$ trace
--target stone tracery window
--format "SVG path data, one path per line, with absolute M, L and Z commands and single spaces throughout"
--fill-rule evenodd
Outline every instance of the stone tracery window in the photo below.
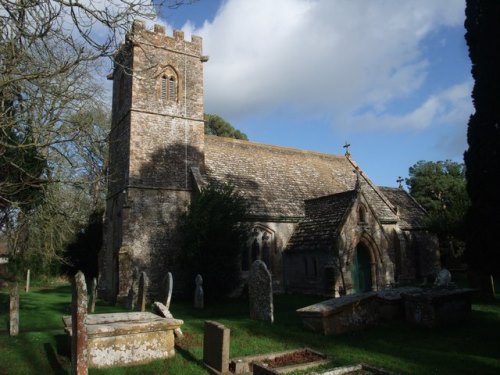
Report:
M 252 263 L 256 260 L 260 260 L 264 262 L 271 273 L 274 271 L 275 253 L 274 233 L 270 230 L 258 224 L 252 231 L 248 247 L 242 254 L 242 262 L 241 267 L 242 271 L 248 271 L 250 267 L 250 263 Z

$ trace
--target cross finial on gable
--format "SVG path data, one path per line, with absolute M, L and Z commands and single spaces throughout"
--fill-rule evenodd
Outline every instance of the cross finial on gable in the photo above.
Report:
M 349 149 L 349 148 L 351 145 L 346 141 L 343 147 L 344 148 L 346 149 L 345 154 L 346 157 L 349 157 L 351 155 Z
M 400 175 L 396 181 L 399 185 L 398 187 L 401 189 L 403 188 L 402 182 L 405 180 L 403 179 Z

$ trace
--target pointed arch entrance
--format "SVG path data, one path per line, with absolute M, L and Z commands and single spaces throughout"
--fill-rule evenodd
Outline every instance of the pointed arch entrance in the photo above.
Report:
M 352 285 L 353 293 L 360 293 L 370 291 L 372 290 L 372 271 L 370 251 L 368 247 L 364 244 L 361 241 L 357 246 L 354 252 L 352 261 L 351 266 L 351 271 Z

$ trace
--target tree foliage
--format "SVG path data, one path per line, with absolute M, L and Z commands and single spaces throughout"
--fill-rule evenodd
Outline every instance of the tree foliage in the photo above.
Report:
M 111 56 L 135 17 L 154 17 L 155 5 L 147 0 L 117 0 L 106 2 L 49 0 L 33 1 L 0 0 L 0 236 L 8 237 L 13 264 L 24 265 L 35 262 L 45 268 L 54 261 L 60 262 L 62 249 L 86 218 L 81 218 L 90 213 L 100 199 L 105 171 L 103 156 L 108 120 L 103 114 L 108 112 L 100 94 L 103 90 L 94 77 L 105 67 L 102 58 Z
M 212 135 L 216 135 L 216 136 L 233 138 L 237 139 L 248 140 L 247 135 L 236 129 L 229 123 L 221 117 L 217 115 L 211 114 L 204 114 L 205 128 L 205 134 Z
M 467 216 L 467 234 L 466 249 L 468 261 L 474 270 L 484 278 L 491 274 L 499 274 L 500 254 L 497 235 L 500 231 L 500 196 L 499 192 L 500 180 L 500 40 L 500 2 L 485 0 L 466 0 L 466 38 L 469 49 L 469 54 L 472 64 L 472 75 L 475 81 L 472 93 L 472 97 L 475 109 L 469 120 L 467 137 L 469 146 L 464 156 L 466 168 L 467 188 L 471 203 Z
M 242 250 L 246 244 L 247 228 L 241 223 L 246 213 L 246 207 L 243 199 L 230 184 L 218 185 L 211 184 L 200 193 L 194 197 L 189 208 L 182 221 L 182 231 L 184 238 L 182 249 L 182 260 L 193 278 L 197 274 L 201 274 L 204 280 L 206 299 L 220 298 L 230 292 L 238 285 Z
M 447 160 L 434 162 L 430 161 L 419 161 L 409 169 L 409 177 L 406 181 L 410 193 L 427 211 L 429 215 L 428 223 L 431 229 L 438 234 L 443 255 L 461 255 L 463 248 L 465 221 L 465 216 L 469 203 L 465 185 L 465 174 L 464 165 Z

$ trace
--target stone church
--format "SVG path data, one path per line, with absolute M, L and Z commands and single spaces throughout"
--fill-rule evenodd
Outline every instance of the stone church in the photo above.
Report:
M 165 35 L 165 28 L 156 24 L 152 32 L 145 29 L 144 23 L 135 21 L 116 57 L 115 69 L 109 78 L 113 80 L 112 126 L 109 138 L 110 167 L 106 209 L 104 246 L 99 256 L 99 287 L 102 297 L 123 300 L 140 272 L 145 271 L 150 279 L 150 291 L 156 293 L 166 272 L 171 271 L 178 291 L 191 285 L 184 277 L 182 266 L 176 262 L 179 246 L 178 220 L 181 213 L 186 211 L 192 196 L 202 190 L 207 183 L 231 182 L 251 206 L 247 220 L 252 228 L 246 250 L 242 253 L 241 274 L 244 279 L 253 260 L 259 259 L 265 262 L 272 274 L 275 289 L 280 291 L 334 295 L 382 289 L 390 285 L 417 280 L 434 273 L 439 266 L 439 253 L 436 238 L 425 229 L 425 211 L 402 189 L 376 187 L 349 155 L 333 155 L 225 138 L 204 135 L 203 64 L 209 59 L 202 54 L 202 39 L 196 36 L 185 42 L 183 32 L 175 31 L 172 37 Z

